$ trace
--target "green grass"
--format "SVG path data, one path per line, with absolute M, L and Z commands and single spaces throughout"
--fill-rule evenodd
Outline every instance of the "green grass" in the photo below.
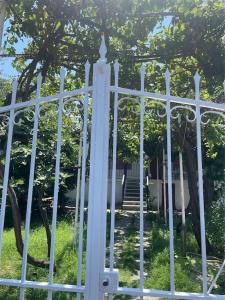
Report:
M 75 284 L 77 277 L 77 256 L 73 241 L 73 230 L 71 225 L 66 220 L 58 222 L 57 227 L 57 232 L 56 237 L 55 252 L 57 271 L 55 272 L 54 281 L 56 283 L 60 283 Z M 21 275 L 21 258 L 16 249 L 13 229 L 9 229 L 4 232 L 2 258 L 0 268 L 0 278 L 9 278 L 20 279 Z M 45 232 L 44 228 L 40 226 L 36 226 L 30 231 L 29 244 L 29 253 L 35 257 L 41 259 L 47 259 L 47 246 Z M 27 272 L 27 280 L 48 281 L 48 270 L 43 269 L 28 265 Z M 0 287 L 0 299 L 5 299 L 9 300 L 18 299 L 19 295 L 19 288 L 4 287 Z M 27 289 L 26 292 L 26 299 L 46 299 L 46 291 L 41 290 Z M 54 293 L 54 299 L 75 299 L 74 296 L 68 293 Z M 85 275 L 83 271 L 82 280 L 84 280 Z
M 147 244 L 144 251 L 145 261 L 145 288 L 165 290 L 170 290 L 170 275 L 169 252 L 169 229 L 163 224 L 163 220 L 149 214 L 145 219 L 145 223 L 148 223 L 149 228 L 145 237 Z M 139 278 L 138 274 L 139 266 L 139 249 L 138 245 L 139 239 L 139 231 L 137 231 L 137 223 L 136 226 L 132 220 L 125 230 L 124 238 L 122 243 L 121 250 L 116 266 L 121 271 L 123 271 L 123 276 L 120 276 L 121 286 L 133 287 L 134 288 L 139 286 Z M 201 281 L 198 275 L 201 271 L 201 262 L 200 258 L 192 258 L 188 256 L 183 258 L 181 254 L 181 241 L 179 236 L 174 231 L 175 237 L 175 276 L 176 290 L 178 291 L 201 292 Z M 188 252 L 198 252 L 197 245 L 192 233 L 187 233 Z M 123 299 L 131 299 L 129 296 Z
M 145 218 L 145 223 L 148 227 L 145 231 L 145 248 L 144 252 L 145 260 L 144 270 L 145 274 L 145 288 L 165 290 L 170 290 L 169 237 L 168 227 L 164 225 L 163 220 L 158 218 L 154 215 L 148 214 Z M 120 242 L 119 247 L 115 252 L 116 258 L 114 267 L 119 269 L 119 278 L 120 286 L 135 287 L 139 287 L 139 230 L 138 232 L 139 221 L 137 216 L 129 219 L 123 219 L 122 215 L 116 214 L 116 227 L 119 223 L 124 234 L 119 233 Z M 196 255 L 189 254 L 185 257 L 182 256 L 181 249 L 181 235 L 174 230 L 175 262 L 175 282 L 177 291 L 194 292 L 201 292 L 201 257 L 197 255 L 198 249 L 196 241 L 190 228 L 188 228 L 187 235 L 187 251 Z M 77 254 L 74 246 L 73 235 L 74 230 L 72 224 L 71 219 L 60 217 L 57 226 L 55 250 L 56 265 L 57 269 L 54 276 L 54 283 L 76 284 L 77 278 Z M 13 229 L 7 229 L 4 233 L 2 258 L 0 268 L 0 278 L 13 278 L 20 279 L 21 275 L 21 258 L 16 249 Z M 37 221 L 33 220 L 29 240 L 29 253 L 39 259 L 47 259 L 47 247 L 45 231 L 43 227 Z M 38 268 L 28 265 L 27 272 L 27 280 L 48 281 L 48 270 Z M 13 300 L 19 298 L 19 289 L 10 287 L 0 287 L 0 299 Z M 26 300 L 39 300 L 46 299 L 47 295 L 46 291 L 34 289 L 26 289 Z M 54 292 L 53 300 L 67 300 L 77 299 L 74 294 Z M 133 299 L 129 296 L 117 295 L 113 299 L 124 300 Z M 85 254 L 84 252 L 83 263 L 82 283 L 84 284 L 85 272 L 84 274 Z M 214 291 L 224 293 L 223 283 Z M 216 270 L 209 267 L 209 274 L 215 275 Z M 174 228 L 176 228 L 179 218 L 174 217 Z M 86 244 L 86 227 L 84 233 L 84 248 Z M 109 234 L 107 234 L 107 245 L 109 242 Z M 109 224 L 110 220 L 109 215 L 107 219 Z

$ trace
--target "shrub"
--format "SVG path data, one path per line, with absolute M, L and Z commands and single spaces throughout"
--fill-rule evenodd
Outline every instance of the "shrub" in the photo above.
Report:
M 216 249 L 218 253 L 216 254 L 221 255 L 223 255 L 225 248 L 225 206 L 223 203 L 219 202 L 213 202 L 210 207 L 210 208 L 207 213 L 206 218 L 206 229 L 207 235 L 214 249 Z

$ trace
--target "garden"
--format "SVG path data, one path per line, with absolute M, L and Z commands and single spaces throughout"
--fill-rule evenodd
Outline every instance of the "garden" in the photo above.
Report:
M 199 80 L 199 95 L 201 100 L 218 104 L 224 103 L 225 5 L 224 0 L 171 0 L 165 1 L 145 0 L 141 1 L 113 0 L 102 1 L 52 0 L 2 0 L 0 6 L 0 37 L 3 41 L 0 56 L 0 168 L 1 224 L 3 224 L 2 249 L 0 261 L 0 278 L 21 280 L 22 260 L 26 235 L 26 213 L 28 202 L 32 203 L 27 258 L 26 279 L 35 282 L 49 282 L 48 268 L 50 264 L 52 235 L 54 231 L 54 199 L 58 198 L 55 213 L 57 213 L 54 249 L 53 283 L 76 285 L 77 279 L 84 286 L 85 281 L 88 210 L 87 204 L 90 163 L 90 151 L 92 120 L 92 99 L 89 93 L 87 99 L 87 144 L 85 150 L 85 169 L 84 176 L 85 189 L 84 210 L 81 205 L 80 187 L 82 167 L 82 142 L 85 119 L 84 95 L 67 97 L 62 110 L 60 155 L 56 155 L 58 147 L 59 113 L 58 100 L 40 104 L 39 121 L 34 131 L 36 102 L 27 109 L 18 109 L 29 99 L 57 94 L 62 88 L 62 77 L 65 92 L 84 88 L 84 82 L 91 86 L 93 65 L 99 59 L 99 47 L 103 33 L 107 49 L 107 61 L 112 67 L 111 81 L 115 83 L 113 64 L 119 58 L 119 86 L 140 90 L 141 83 L 140 70 L 145 69 L 145 91 L 164 95 L 168 92 L 165 82 L 165 74 L 170 76 L 171 96 L 192 99 L 196 98 L 196 80 Z M 178 155 L 182 153 L 188 193 L 190 197 L 185 213 L 186 221 L 182 224 L 182 212 L 174 206 L 173 221 L 176 292 L 202 293 L 201 219 L 197 151 L 197 128 L 192 115 L 194 109 L 187 111 L 187 100 L 178 114 L 171 114 L 171 162 L 175 165 Z M 224 132 L 225 120 L 224 113 L 211 114 L 210 119 L 205 118 L 208 111 L 205 107 L 201 109 L 201 147 L 204 212 L 206 224 L 207 279 L 209 288 L 224 261 L 225 239 L 225 139 Z M 147 194 L 147 210 L 144 214 L 144 288 L 170 291 L 170 267 L 168 210 L 154 207 L 151 197 Z M 122 203 L 117 203 L 115 215 L 115 256 L 114 267 L 119 270 L 119 287 L 139 288 L 140 282 L 140 213 L 125 211 Z M 116 159 L 127 166 L 140 159 L 140 97 L 123 97 L 119 95 Z M 165 154 L 168 144 L 167 121 L 161 106 L 154 100 L 144 99 L 143 135 L 144 171 L 150 178 L 149 167 L 156 159 L 162 160 L 161 165 L 166 164 Z M 113 159 L 114 96 L 110 97 L 109 138 L 109 166 Z M 20 288 L 0 284 L 0 299 L 19 299 Z M 48 290 L 26 288 L 24 297 L 28 300 L 47 299 Z M 112 216 L 108 202 L 105 267 L 110 266 L 110 225 Z M 225 294 L 224 269 L 211 289 L 212 294 Z M 53 291 L 53 299 L 80 299 L 72 293 Z M 16 109 L 6 109 L 15 95 Z M 13 112 L 13 119 L 9 152 L 10 116 Z M 125 295 L 114 295 L 113 299 L 135 299 Z M 59 178 L 56 185 L 56 173 L 57 158 L 60 165 L 58 171 Z M 77 232 L 83 228 L 81 241 Z M 176 104 L 172 103 L 171 109 L 175 112 Z M 6 213 L 4 217 L 4 200 L 6 204 Z M 33 177 L 30 171 L 35 164 Z M 122 108 L 121 103 L 128 99 Z M 8 169 L 7 185 L 5 178 Z

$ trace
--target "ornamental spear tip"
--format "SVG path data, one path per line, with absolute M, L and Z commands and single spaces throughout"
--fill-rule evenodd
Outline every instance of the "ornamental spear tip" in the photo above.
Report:
M 167 67 L 165 74 L 165 78 L 168 79 L 171 77 L 171 73 L 170 73 L 168 68 Z
M 105 37 L 103 33 L 101 40 L 101 45 L 99 50 L 100 58 L 101 61 L 106 61 L 106 57 L 107 49 L 105 42 Z
M 60 70 L 60 78 L 63 79 L 65 77 L 66 73 L 66 71 L 64 67 L 61 67 Z
M 90 65 L 88 58 L 85 64 L 85 67 L 89 67 Z
M 165 74 L 164 73 L 165 77 L 166 89 L 166 94 L 169 95 L 170 95 L 170 81 L 171 75 L 168 68 L 167 67 Z
M 196 82 L 200 81 L 201 77 L 198 72 L 197 70 L 194 76 L 194 78 L 195 82 Z
M 120 65 L 118 61 L 118 59 L 116 59 L 114 65 L 114 69 L 117 70 L 118 70 Z
M 197 70 L 194 76 L 195 88 L 195 98 L 198 99 L 200 98 L 200 81 L 201 77 L 198 72 Z
M 40 93 L 42 82 L 43 77 L 42 76 L 41 72 L 40 72 L 37 77 L 37 92 Z
M 144 75 L 145 73 L 146 68 L 146 64 L 143 63 L 141 66 L 140 71 L 140 73 Z

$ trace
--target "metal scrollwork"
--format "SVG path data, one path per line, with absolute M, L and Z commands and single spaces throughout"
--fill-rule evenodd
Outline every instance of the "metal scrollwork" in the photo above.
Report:
M 137 108 L 136 104 L 140 105 L 140 100 L 138 98 L 126 97 L 122 97 L 124 98 L 120 98 L 118 102 L 118 110 L 122 112 L 127 108 L 126 102 L 123 102 L 128 100 L 130 104 L 131 103 L 133 103 L 130 101 L 134 101 L 135 102 L 133 106 L 129 107 L 130 111 L 134 114 L 136 114 L 137 113 L 136 106 Z
M 39 118 L 43 120 L 45 120 L 46 119 L 48 115 L 47 106 L 46 105 L 42 105 L 41 107 L 40 105 L 39 114 Z
M 153 102 L 151 102 L 157 105 L 157 107 L 146 107 L 146 114 L 148 114 L 148 111 L 156 110 L 156 113 L 158 117 L 163 118 L 165 117 L 167 112 L 166 111 L 166 106 L 162 101 L 156 100 Z M 160 110 L 158 106 L 160 106 L 161 107 L 163 111 Z
M 22 125 L 23 121 L 22 117 L 19 115 L 23 114 L 26 114 L 26 116 L 24 117 L 27 121 L 32 122 L 34 121 L 34 117 L 35 113 L 33 109 L 30 107 L 27 108 L 19 110 L 14 113 L 14 121 L 13 121 L 15 125 L 20 126 Z M 17 117 L 18 119 L 16 122 Z
M 80 112 L 84 111 L 83 110 L 83 106 L 80 100 L 76 98 L 71 97 L 71 98 L 66 99 L 63 103 L 63 113 L 68 116 L 69 116 L 72 114 L 73 108 L 72 110 L 72 105 L 75 105 L 75 108 Z
M 160 101 L 157 101 L 157 104 L 161 106 L 163 109 L 164 110 L 166 111 L 164 113 L 160 113 L 159 109 L 157 109 L 157 116 L 161 118 L 164 118 L 166 115 L 167 114 L 166 109 L 166 105 Z
M 81 121 L 82 115 L 84 108 L 82 103 L 80 99 L 73 97 L 72 97 L 65 100 L 64 99 L 63 106 L 63 114 L 71 119 L 73 128 L 76 128 Z
M 175 120 L 177 119 L 180 123 L 182 115 L 180 111 L 181 110 L 187 110 L 188 112 L 189 113 L 185 114 L 186 121 L 191 123 L 195 121 L 196 119 L 196 111 L 191 107 L 189 106 L 184 106 L 180 105 L 172 107 L 171 112 L 171 118 Z
M 223 127 L 224 129 L 225 125 L 225 114 L 223 112 L 215 111 L 206 111 L 201 114 L 201 124 L 203 125 L 207 125 L 209 124 L 211 120 L 208 115 L 214 115 L 218 116 L 217 120 L 216 121 L 216 125 L 219 127 Z M 223 119 L 223 123 L 221 123 L 221 118 Z

